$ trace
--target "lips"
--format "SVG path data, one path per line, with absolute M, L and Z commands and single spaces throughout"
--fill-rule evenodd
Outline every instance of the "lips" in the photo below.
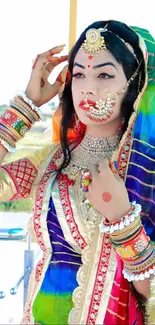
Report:
M 89 101 L 82 100 L 79 105 L 80 108 L 85 111 L 89 111 L 90 110 L 90 106 L 96 107 L 94 106 L 96 106 L 96 102 L 95 102 L 91 100 L 87 100 Z

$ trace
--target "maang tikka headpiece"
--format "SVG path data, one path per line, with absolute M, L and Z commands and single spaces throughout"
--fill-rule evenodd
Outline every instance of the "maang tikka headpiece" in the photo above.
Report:
M 94 56 L 99 54 L 104 50 L 106 49 L 105 41 L 103 35 L 102 37 L 99 29 L 91 28 L 86 33 L 86 38 L 81 47 L 87 55 L 92 55 Z
M 89 29 L 86 33 L 86 38 L 81 46 L 81 47 L 87 55 L 94 56 L 95 56 L 99 55 L 102 51 L 107 49 L 105 42 L 104 36 L 101 35 L 101 32 L 107 32 L 107 31 L 113 34 L 123 42 L 131 53 L 132 53 L 138 64 L 139 62 L 134 52 L 134 50 L 132 46 L 121 38 L 119 36 L 108 29 L 107 30 L 107 25 L 103 28 L 96 29 L 94 28 Z

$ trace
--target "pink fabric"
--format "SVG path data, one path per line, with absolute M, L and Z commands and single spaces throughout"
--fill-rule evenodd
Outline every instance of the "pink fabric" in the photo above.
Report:
M 143 317 L 141 312 L 137 304 L 136 298 L 135 297 L 133 293 L 131 292 L 128 281 L 125 279 L 122 273 L 123 265 L 123 263 L 117 254 L 117 263 L 118 267 L 117 268 L 113 285 L 110 298 L 109 301 L 107 310 L 104 322 L 104 325 L 143 325 Z

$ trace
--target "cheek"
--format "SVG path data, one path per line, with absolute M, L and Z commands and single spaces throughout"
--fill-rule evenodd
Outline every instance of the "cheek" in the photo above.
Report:
M 72 87 L 71 92 L 72 90 L 72 95 L 73 103 L 75 104 L 77 100 L 77 93 L 76 88 Z
M 121 105 L 124 98 L 124 94 L 119 96 L 118 95 L 118 99 L 117 97 L 115 108 L 113 112 L 112 119 L 114 119 L 121 115 Z
M 73 82 L 72 85 L 71 89 L 72 93 L 73 102 L 76 106 L 77 103 L 79 103 L 80 97 L 80 88 L 78 83 Z

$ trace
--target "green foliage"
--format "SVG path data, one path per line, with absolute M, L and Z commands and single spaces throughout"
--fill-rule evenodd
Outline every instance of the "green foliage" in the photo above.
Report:
M 29 199 L 24 199 L 13 201 L 5 202 L 0 204 L 0 211 L 4 211 L 7 212 L 5 211 L 14 212 L 31 212 L 32 208 L 32 203 L 31 199 L 27 198 Z

